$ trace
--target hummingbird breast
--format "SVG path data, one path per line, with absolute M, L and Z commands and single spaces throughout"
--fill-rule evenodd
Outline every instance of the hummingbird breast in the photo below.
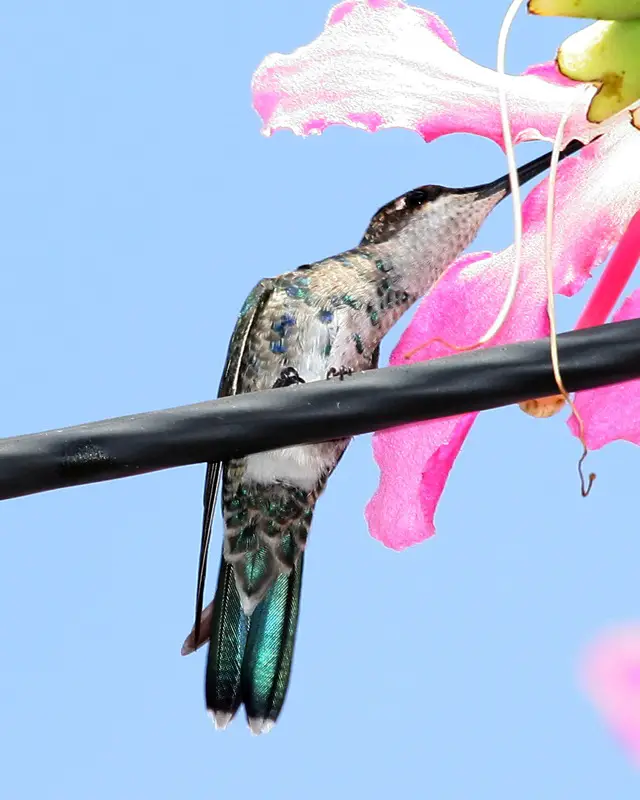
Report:
M 312 270 L 290 273 L 275 280 L 275 288 L 259 319 L 255 324 L 244 354 L 238 388 L 240 393 L 272 388 L 286 369 L 293 368 L 301 380 L 308 382 L 325 379 L 331 367 L 339 368 L 347 356 L 341 343 L 345 326 L 345 309 L 338 307 L 329 288 L 316 274 L 308 274 Z M 326 444 L 297 446 L 251 455 L 244 460 L 243 482 L 265 485 L 279 483 L 311 491 L 330 473 L 340 454 L 336 452 L 336 442 Z M 284 417 L 281 424 L 287 425 Z
M 237 392 L 242 393 L 273 388 L 285 369 L 293 368 L 304 382 L 324 380 L 331 369 L 361 371 L 376 365 L 377 349 L 382 337 L 415 299 L 415 295 L 406 290 L 402 276 L 389 259 L 381 258 L 374 248 L 361 247 L 274 278 L 271 292 L 252 327 L 241 357 Z M 335 466 L 346 446 L 346 440 L 286 448 L 252 455 L 243 460 L 245 481 L 264 485 L 275 482 L 310 490 L 324 482 Z

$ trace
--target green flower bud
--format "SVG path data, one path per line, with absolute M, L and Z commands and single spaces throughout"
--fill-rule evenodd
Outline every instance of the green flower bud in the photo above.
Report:
M 568 37 L 558 50 L 557 61 L 560 71 L 567 77 L 577 81 L 590 82 L 600 86 L 588 110 L 587 119 L 592 122 L 601 122 L 640 99 L 640 20 L 621 22 L 597 22 Z
M 585 18 L 607 20 L 627 20 L 640 19 L 640 0 L 529 0 L 528 9 L 531 13 L 540 15 Z

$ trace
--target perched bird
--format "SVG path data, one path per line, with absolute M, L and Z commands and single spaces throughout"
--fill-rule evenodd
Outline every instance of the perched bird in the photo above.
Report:
M 219 393 L 220 397 L 320 380 L 378 367 L 379 342 L 401 315 L 438 280 L 450 263 L 471 243 L 488 214 L 510 191 L 508 175 L 487 184 L 460 190 L 428 185 L 407 192 L 381 208 L 372 219 L 358 248 L 258 283 L 242 306 L 230 343 Z M 206 704 L 218 728 L 224 728 L 243 703 L 252 733 L 264 733 L 273 726 L 282 708 L 289 681 L 299 611 L 304 552 L 316 502 L 349 443 L 348 438 L 258 453 L 207 468 L 195 625 L 183 648 L 183 655 L 192 652 L 210 639 L 205 682 Z M 202 612 L 208 546 L 221 472 L 222 476 L 222 507 L 225 529 L 223 553 L 214 601 Z M 545 154 L 518 169 L 519 182 L 524 183 L 548 168 L 551 154 Z M 560 154 L 563 158 L 581 148 L 581 143 L 573 142 Z

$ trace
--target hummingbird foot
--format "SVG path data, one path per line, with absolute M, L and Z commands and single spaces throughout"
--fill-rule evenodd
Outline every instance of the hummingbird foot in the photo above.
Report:
M 287 367 L 281 371 L 280 375 L 273 385 L 273 388 L 282 388 L 297 384 L 306 383 L 300 376 L 297 370 L 293 367 Z
M 352 368 L 343 366 L 338 369 L 333 367 L 328 370 L 326 377 L 326 379 L 329 379 L 337 377 L 342 381 L 345 376 L 349 376 L 353 374 L 354 370 Z

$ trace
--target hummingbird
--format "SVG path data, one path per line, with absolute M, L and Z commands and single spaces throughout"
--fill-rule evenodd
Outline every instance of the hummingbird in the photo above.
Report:
M 473 240 L 486 217 L 511 192 L 508 174 L 489 183 L 461 189 L 428 184 L 404 193 L 381 208 L 371 220 L 358 247 L 258 283 L 244 302 L 231 338 L 218 396 L 222 397 L 345 376 L 358 371 L 377 369 L 381 339 L 412 304 L 429 290 L 449 266 Z M 304 554 L 316 503 L 351 439 L 345 438 L 323 443 L 288 447 L 207 465 L 204 493 L 204 508 L 194 628 L 183 645 L 182 654 L 192 653 L 209 640 L 205 682 L 206 705 L 217 728 L 224 729 L 243 703 L 250 729 L 255 735 L 269 731 L 278 719 L 288 689 L 299 613 Z M 222 486 L 223 550 L 214 600 L 202 611 L 208 549 L 220 482 Z M 550 152 L 518 168 L 518 181 L 525 184 L 550 166 Z M 561 159 L 579 150 L 583 144 L 573 140 L 560 154 Z

